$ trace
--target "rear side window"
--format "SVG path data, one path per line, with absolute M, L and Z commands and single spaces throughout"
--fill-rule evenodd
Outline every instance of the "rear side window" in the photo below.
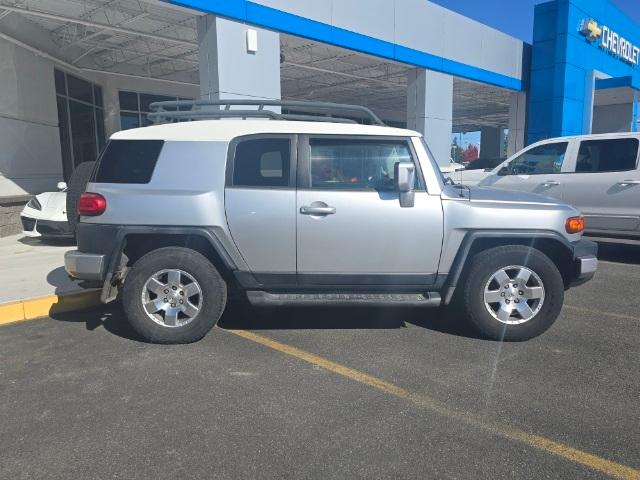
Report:
M 262 187 L 288 187 L 290 182 L 290 140 L 285 138 L 261 138 L 241 141 L 237 144 L 233 164 L 233 186 Z
M 594 140 L 582 141 L 580 147 L 576 164 L 576 172 L 609 172 L 633 170 L 636 168 L 639 140 L 632 138 L 624 138 L 622 139 Z
M 163 140 L 112 140 L 108 144 L 101 157 L 94 182 L 105 183 L 146 184 L 150 181 L 161 150 L 164 144 Z

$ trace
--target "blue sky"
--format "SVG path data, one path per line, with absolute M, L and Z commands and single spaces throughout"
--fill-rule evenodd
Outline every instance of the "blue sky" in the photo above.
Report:
M 533 37 L 533 5 L 547 1 L 545 0 L 430 0 L 433 2 L 497 29 L 530 43 Z M 620 9 L 640 24 L 640 0 L 612 0 Z M 481 135 L 477 132 L 471 132 L 464 135 L 455 134 L 450 137 L 457 137 L 458 142 L 463 148 L 471 144 L 479 145 Z
M 433 2 L 481 22 L 527 42 L 532 43 L 534 5 L 545 2 L 546 0 L 430 0 Z M 640 0 L 613 0 L 611 1 L 640 25 L 640 11 L 638 7 Z M 471 144 L 479 145 L 480 141 L 479 132 L 471 132 L 464 134 L 453 134 L 451 138 L 456 137 L 459 145 L 464 148 Z
M 533 27 L 533 8 L 535 4 L 544 3 L 545 0 L 430 0 L 436 3 L 469 17 L 491 26 L 506 33 L 531 43 Z M 622 10 L 640 25 L 640 8 L 638 7 L 640 0 L 611 0 Z

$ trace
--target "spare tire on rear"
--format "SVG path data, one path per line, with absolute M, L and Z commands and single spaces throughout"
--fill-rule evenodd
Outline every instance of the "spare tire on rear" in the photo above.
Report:
M 96 162 L 94 161 L 82 162 L 76 167 L 71 176 L 68 185 L 66 200 L 66 208 L 69 227 L 71 233 L 75 236 L 77 226 L 79 219 L 79 203 L 80 197 L 86 190 L 86 186 L 90 179 Z

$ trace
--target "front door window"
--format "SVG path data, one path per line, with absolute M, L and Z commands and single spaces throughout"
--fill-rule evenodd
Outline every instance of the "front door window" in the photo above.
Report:
M 529 150 L 512 160 L 507 168 L 507 174 L 512 175 L 532 175 L 555 174 L 561 173 L 566 154 L 568 142 L 561 142 L 542 145 Z
M 310 147 L 311 189 L 360 190 L 394 191 L 394 167 L 397 162 L 413 162 L 411 153 L 406 141 L 384 140 L 328 139 L 313 138 L 309 141 Z

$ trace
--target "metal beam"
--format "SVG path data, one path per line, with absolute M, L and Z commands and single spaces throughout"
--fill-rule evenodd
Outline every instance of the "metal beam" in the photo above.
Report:
M 188 55 L 182 54 L 173 57 L 152 52 L 144 53 L 138 50 L 125 48 L 115 45 L 91 42 L 82 42 L 98 51 L 102 50 L 107 51 L 121 52 L 161 59 L 161 60 L 181 62 L 199 65 L 199 60 L 192 60 L 182 57 L 192 55 L 198 52 L 188 52 Z
M 76 64 L 83 58 L 91 53 L 95 50 L 95 47 L 93 47 L 86 50 L 80 55 L 73 59 L 71 63 L 75 65 Z
M 2 5 L 3 9 L 25 15 L 29 15 L 58 21 L 74 23 L 87 26 L 98 29 L 102 29 L 117 32 L 126 35 L 153 39 L 159 41 L 163 41 L 180 45 L 197 46 L 197 42 L 191 41 L 149 33 L 113 26 L 71 17 L 54 14 L 25 8 L 20 8 Z
M 96 5 L 90 5 L 89 2 L 85 2 L 82 6 L 84 10 L 78 17 L 80 19 L 84 19 L 92 16 L 102 11 L 103 15 L 107 19 L 107 23 L 110 24 L 109 19 L 107 13 L 107 7 L 119 0 L 109 0 L 105 3 L 101 3 Z M 52 30 L 52 33 L 57 35 L 62 30 L 63 30 L 68 26 L 62 25 Z M 91 10 L 86 10 L 88 6 Z
M 192 86 L 199 86 L 199 83 L 195 83 L 183 81 L 156 78 L 142 75 L 129 74 L 116 72 L 110 72 L 102 70 L 93 69 L 87 68 L 83 68 L 82 71 L 102 74 L 109 75 L 113 75 L 132 78 L 139 78 L 154 81 L 168 83 L 183 85 Z
M 165 52 L 166 48 L 161 49 L 147 52 L 135 52 L 135 56 L 127 58 L 124 54 L 122 60 L 115 60 L 111 66 L 114 67 L 118 65 L 125 64 L 135 61 L 139 59 L 144 58 L 148 61 L 149 58 L 160 52 Z M 126 49 L 123 48 L 119 49 L 115 49 L 114 51 L 118 52 L 118 51 L 122 52 L 131 51 Z M 179 60 L 171 58 L 171 59 L 166 61 Z
M 84 37 L 75 40 L 63 46 L 62 50 L 69 48 L 78 44 L 79 43 L 83 43 L 104 33 L 109 30 L 103 29 L 95 32 Z M 145 12 L 125 20 L 116 24 L 116 26 L 121 27 L 134 21 L 149 16 L 148 12 Z
M 187 8 L 169 3 L 163 0 L 140 0 L 145 3 L 158 6 L 167 9 L 176 11 L 184 14 L 196 16 L 203 16 L 208 14 L 202 11 Z
M 77 72 L 81 71 L 81 69 L 72 64 L 60 59 L 53 56 L 37 48 L 33 47 L 10 36 L 0 32 L 0 38 L 29 51 L 40 57 L 45 58 L 53 62 L 63 66 L 73 71 Z
M 160 82 L 184 85 L 193 86 L 199 86 L 199 84 L 189 82 L 165 79 L 160 79 L 142 75 L 131 74 L 87 68 L 80 68 L 70 63 L 55 57 L 37 48 L 33 47 L 10 36 L 0 32 L 0 38 L 29 51 L 40 57 L 45 58 L 55 63 L 64 67 L 73 72 L 77 73 L 88 72 L 106 75 L 113 75 L 131 78 L 137 78 Z
M 348 73 L 335 71 L 323 68 L 302 64 L 294 63 L 289 61 L 285 61 L 282 65 L 287 66 L 291 66 L 317 72 L 340 76 L 353 79 L 365 81 L 370 81 L 392 86 L 406 88 L 406 84 L 390 81 L 375 77 L 367 77 Z

